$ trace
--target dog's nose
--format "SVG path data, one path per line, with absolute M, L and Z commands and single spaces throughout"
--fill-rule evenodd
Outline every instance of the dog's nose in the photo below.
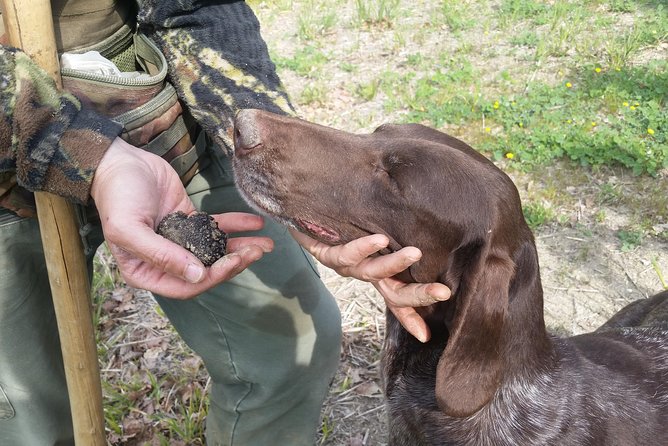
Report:
M 235 152 L 240 155 L 247 153 L 260 146 L 261 142 L 260 132 L 257 123 L 256 115 L 258 110 L 244 109 L 238 112 L 234 121 L 234 140 Z

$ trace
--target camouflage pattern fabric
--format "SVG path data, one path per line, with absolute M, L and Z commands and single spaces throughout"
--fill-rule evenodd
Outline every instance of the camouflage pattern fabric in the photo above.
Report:
M 142 72 L 142 77 L 130 76 L 112 76 L 66 68 L 61 69 L 63 87 L 78 98 L 83 105 L 123 125 L 122 138 L 134 146 L 153 153 L 168 161 L 186 184 L 203 165 L 202 155 L 206 150 L 206 140 L 201 129 L 189 114 L 185 113 L 174 88 L 167 80 L 167 63 L 159 48 L 145 35 L 133 32 L 134 21 L 131 26 L 125 23 L 107 39 L 89 47 L 115 63 L 120 71 Z
M 167 58 L 169 79 L 191 115 L 220 146 L 232 152 L 232 120 L 236 111 L 242 108 L 259 108 L 278 113 L 294 114 L 294 110 L 276 72 L 260 33 L 260 25 L 251 9 L 242 1 L 168 1 L 146 0 L 141 2 L 138 23 L 141 31 L 150 36 Z M 94 170 L 113 139 L 121 133 L 122 126 L 82 105 L 73 95 L 57 91 L 53 82 L 22 51 L 0 46 L 0 206 L 16 210 L 28 206 L 29 195 L 12 184 L 31 191 L 42 190 L 61 195 L 80 203 L 87 203 Z
M 88 203 L 91 182 L 94 171 L 111 142 L 121 132 L 121 126 L 99 115 L 91 110 L 82 108 L 80 103 L 73 95 L 57 91 L 54 81 L 24 53 L 12 48 L 0 47 L 0 178 L 6 186 L 15 180 L 19 186 L 32 191 L 41 190 L 64 196 L 80 203 Z M 4 191 L 4 195 L 0 196 L 0 206 L 15 209 L 27 204 L 22 193 L 14 188 L 8 188 L 0 184 L 0 192 Z
M 182 0 L 170 1 L 140 0 L 139 29 L 153 39 L 161 49 L 167 60 L 172 83 L 193 116 L 213 140 L 230 153 L 232 149 L 232 120 L 237 110 L 244 108 L 259 108 L 282 114 L 294 114 L 294 110 L 276 72 L 260 33 L 260 25 L 251 8 L 243 1 L 214 2 Z

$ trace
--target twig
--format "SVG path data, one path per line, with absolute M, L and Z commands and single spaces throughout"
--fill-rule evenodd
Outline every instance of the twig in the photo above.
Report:
M 653 267 L 664 289 L 668 289 L 668 284 L 664 278 L 661 270 L 655 257 L 651 261 Z
M 359 416 L 362 417 L 374 412 L 384 409 L 384 404 L 381 405 L 366 411 L 360 414 Z
M 146 339 L 143 339 L 135 341 L 131 341 L 114 345 L 113 348 L 118 348 L 133 345 L 141 344 L 150 342 L 156 340 L 167 338 L 173 336 L 170 334 L 166 335 L 164 335 Z

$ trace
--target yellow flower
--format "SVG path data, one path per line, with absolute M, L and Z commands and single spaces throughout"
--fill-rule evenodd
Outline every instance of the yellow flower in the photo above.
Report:
M 655 131 L 652 128 L 648 128 L 647 131 L 648 134 L 650 135 L 654 135 Z
M 601 72 L 601 68 L 600 67 L 596 67 L 595 70 L 596 73 L 600 73 Z
M 570 120 L 569 118 L 567 121 L 568 124 L 571 124 L 572 122 L 571 118 Z
M 489 133 L 491 132 L 491 128 L 489 127 L 485 127 L 485 132 Z
M 597 125 L 597 123 L 593 121 L 592 120 L 591 125 L 592 127 L 596 127 Z
M 571 88 L 572 87 L 572 83 L 568 82 L 564 85 L 568 88 Z
M 497 109 L 501 106 L 500 105 L 498 101 L 495 101 L 493 105 L 494 110 L 495 109 Z
M 514 154 L 511 152 L 507 152 L 509 153 L 506 153 L 505 157 L 508 159 L 512 160 L 514 158 Z
M 634 106 L 630 106 L 630 110 L 636 110 L 636 107 Z
M 519 127 L 523 127 L 523 122 L 519 122 Z
M 623 101 L 623 106 L 626 107 L 630 106 L 629 105 L 629 103 L 625 101 L 624 103 Z

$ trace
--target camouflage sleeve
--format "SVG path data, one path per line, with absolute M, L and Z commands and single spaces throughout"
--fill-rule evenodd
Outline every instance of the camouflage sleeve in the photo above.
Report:
M 53 81 L 25 53 L 12 48 L 0 47 L 0 176 L 5 178 L 14 174 L 19 186 L 32 191 L 48 191 L 84 203 L 88 201 L 93 174 L 100 160 L 113 139 L 120 134 L 121 129 L 119 125 L 91 111 L 81 108 L 80 102 L 72 95 L 58 91 Z
M 232 145 L 232 119 L 237 110 L 244 108 L 260 108 L 279 113 L 294 114 L 293 108 L 277 74 L 266 45 L 261 36 L 259 23 L 250 7 L 243 1 L 146 0 L 140 2 L 139 24 L 141 29 L 157 43 L 165 55 L 169 66 L 170 80 L 194 117 L 211 137 L 230 152 Z

